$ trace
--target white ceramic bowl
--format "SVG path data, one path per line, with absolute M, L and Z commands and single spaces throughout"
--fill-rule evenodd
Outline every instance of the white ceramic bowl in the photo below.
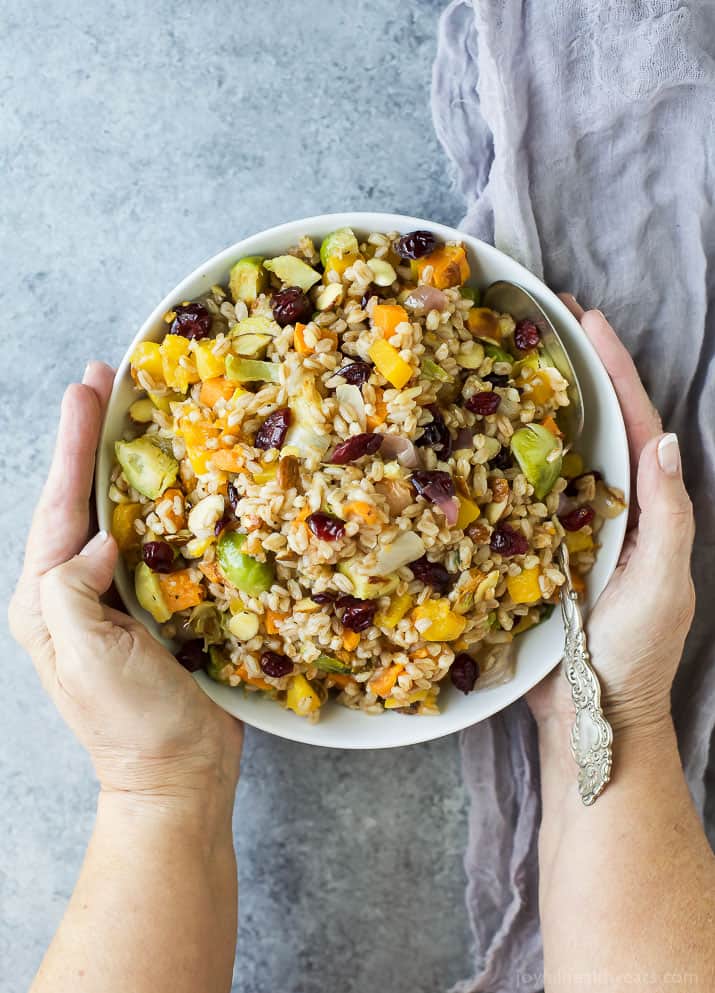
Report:
M 126 426 L 127 409 L 135 396 L 129 370 L 129 356 L 135 344 L 144 339 L 157 340 L 167 331 L 161 316 L 177 302 L 203 294 L 213 284 L 226 282 L 231 264 L 241 255 L 279 255 L 306 233 L 318 241 L 333 229 L 350 225 L 360 236 L 370 231 L 409 231 L 427 228 L 444 240 L 461 240 L 467 245 L 473 281 L 482 287 L 500 278 L 517 282 L 531 292 L 550 316 L 566 345 L 583 389 L 586 426 L 580 448 L 589 464 L 600 469 L 610 483 L 629 493 L 629 459 L 624 424 L 612 385 L 592 346 L 567 308 L 540 280 L 499 250 L 452 228 L 414 217 L 369 212 L 326 215 L 294 221 L 248 237 L 213 257 L 187 277 L 160 302 L 142 326 L 119 367 L 102 434 L 98 456 L 96 486 L 99 526 L 110 530 L 112 505 L 106 495 L 113 462 L 113 446 Z M 509 683 L 464 695 L 445 685 L 439 699 L 443 709 L 439 716 L 413 716 L 394 714 L 371 716 L 333 704 L 326 705 L 318 723 L 313 725 L 257 693 L 251 694 L 212 682 L 203 672 L 195 677 L 204 689 L 220 706 L 253 726 L 298 742 L 341 748 L 376 748 L 402 746 L 437 738 L 469 726 L 503 709 L 535 685 L 560 661 L 564 639 L 560 611 L 555 611 L 549 620 L 516 639 L 516 675 Z M 589 579 L 589 603 L 593 603 L 614 571 L 624 538 L 626 514 L 604 523 L 599 556 Z M 158 635 L 156 623 L 137 604 L 129 571 L 120 563 L 115 582 L 128 611 Z

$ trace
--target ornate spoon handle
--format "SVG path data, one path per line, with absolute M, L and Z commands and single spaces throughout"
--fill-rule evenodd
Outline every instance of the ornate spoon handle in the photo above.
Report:
M 566 548 L 562 545 L 560 551 L 561 563 L 567 580 L 561 592 L 561 606 L 565 628 L 564 672 L 570 685 L 576 714 L 571 736 L 571 750 L 578 767 L 578 787 L 583 804 L 588 805 L 593 803 L 608 783 L 611 776 L 613 731 L 605 717 L 601 705 L 601 687 L 597 676 L 591 665 L 582 618 L 577 595 L 573 590 Z

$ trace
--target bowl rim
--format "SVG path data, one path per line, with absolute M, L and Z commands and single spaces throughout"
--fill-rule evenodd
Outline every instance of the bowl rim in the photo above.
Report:
M 99 527 L 109 531 L 111 522 L 107 489 L 112 462 L 108 455 L 107 435 L 111 412 L 128 371 L 130 354 L 139 342 L 153 337 L 164 313 L 179 300 L 190 298 L 196 283 L 206 278 L 207 270 L 227 265 L 242 255 L 260 254 L 260 242 L 270 239 L 294 238 L 330 224 L 332 229 L 347 226 L 363 230 L 386 231 L 426 228 L 445 240 L 461 240 L 474 243 L 482 255 L 498 265 L 510 266 L 516 273 L 514 282 L 524 275 L 527 283 L 537 280 L 550 315 L 554 313 L 575 331 L 580 328 L 578 321 L 558 296 L 544 281 L 506 253 L 473 235 L 446 224 L 410 215 L 379 211 L 345 211 L 314 215 L 282 223 L 249 235 L 211 256 L 195 268 L 164 296 L 143 322 L 128 346 L 117 368 L 100 435 L 95 472 L 95 501 Z M 405 729 L 413 729 L 396 741 L 364 740 L 351 740 L 341 744 L 322 741 L 316 726 L 298 718 L 294 734 L 273 725 L 268 707 L 265 720 L 253 713 L 239 718 L 251 726 L 291 741 L 341 750 L 377 749 L 407 746 L 437 739 L 464 729 L 491 717 L 515 703 L 544 678 L 560 663 L 557 657 L 540 666 L 538 676 L 519 679 L 519 667 L 510 681 L 497 687 L 502 693 L 476 720 L 462 714 L 449 721 L 443 711 L 438 728 L 430 720 L 405 722 Z M 624 451 L 629 465 L 627 436 L 621 408 L 611 380 L 590 340 L 583 333 L 581 342 L 588 357 L 589 368 L 598 367 L 602 373 L 598 391 L 600 399 L 603 389 L 609 395 L 611 403 L 613 442 Z M 625 537 L 628 515 L 624 513 L 610 523 L 616 530 L 613 536 L 613 561 L 595 598 L 599 596 L 615 570 Z M 214 684 L 203 672 L 194 676 L 205 691 L 217 702 L 222 692 L 233 689 Z M 119 562 L 114 577 L 117 590 L 128 613 L 140 621 L 123 591 L 125 581 Z M 630 476 L 617 482 L 623 488 L 626 504 L 630 499 Z M 363 715 L 373 721 L 375 715 Z

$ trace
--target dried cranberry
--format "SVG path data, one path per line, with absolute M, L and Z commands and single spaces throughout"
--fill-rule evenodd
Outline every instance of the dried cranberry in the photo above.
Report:
M 282 448 L 291 421 L 291 410 L 286 407 L 275 411 L 266 418 L 256 434 L 254 441 L 254 447 L 265 450 Z
M 340 376 L 348 383 L 360 387 L 368 380 L 372 372 L 372 368 L 367 362 L 357 361 L 340 368 L 335 375 Z
M 225 528 L 230 524 L 232 520 L 232 516 L 228 513 L 224 513 L 220 519 L 216 523 L 214 527 L 214 535 L 218 537 Z
M 517 323 L 514 333 L 514 343 L 517 349 L 521 351 L 528 351 L 537 347 L 541 340 L 541 334 L 538 328 L 534 322 L 528 319 L 523 319 Z
M 398 239 L 394 244 L 394 250 L 402 259 L 411 260 L 420 258 L 433 252 L 437 245 L 437 240 L 432 232 L 424 230 L 416 230 L 405 235 Z
M 433 420 L 425 428 L 423 433 L 414 443 L 420 447 L 430 447 L 446 461 L 450 456 L 452 451 L 452 438 L 439 408 L 431 404 L 428 408 L 432 414 Z
M 501 396 L 493 391 L 483 391 L 475 394 L 465 401 L 465 408 L 479 416 L 488 416 L 494 414 L 498 408 L 501 402 Z
M 441 563 L 437 562 L 431 562 L 426 555 L 421 558 L 409 564 L 408 568 L 412 571 L 414 578 L 431 587 L 441 594 L 448 592 L 453 582 L 453 577 Z
M 579 492 L 578 482 L 588 476 L 593 476 L 596 483 L 604 478 L 603 477 L 602 473 L 597 470 L 590 470 L 590 471 L 582 474 L 570 480 L 567 485 L 564 492 L 569 496 L 577 496 Z
M 501 387 L 507 386 L 509 381 L 509 376 L 505 374 L 499 374 L 492 372 L 482 377 L 484 381 L 489 383 L 494 387 L 498 386 Z
M 490 465 L 497 469 L 504 471 L 512 467 L 513 465 L 513 457 L 509 447 L 502 446 L 502 447 L 495 457 L 490 461 Z
M 241 496 L 236 486 L 233 482 L 228 482 L 227 487 L 227 493 L 228 501 L 233 511 L 235 512 L 237 507 L 238 501 L 240 500 Z
M 264 673 L 270 677 L 275 678 L 280 678 L 287 675 L 293 671 L 293 663 L 287 656 L 271 651 L 267 651 L 262 654 L 260 658 L 260 666 Z
M 337 606 L 343 609 L 341 620 L 343 626 L 357 633 L 364 631 L 372 625 L 378 604 L 376 600 L 360 600 L 354 597 L 341 597 L 337 602 Z
M 204 644 L 203 639 L 196 639 L 184 643 L 175 654 L 175 657 L 182 666 L 190 672 L 195 672 L 205 667 L 208 661 L 208 656 L 204 649 Z
M 344 522 L 337 517 L 331 514 L 320 512 L 316 512 L 309 515 L 306 520 L 308 526 L 315 536 L 324 541 L 335 541 L 344 536 L 345 532 L 345 527 Z
M 505 557 L 526 554 L 528 550 L 528 542 L 525 536 L 507 525 L 501 525 L 492 532 L 490 543 L 490 547 L 492 551 Z
M 168 573 L 172 571 L 174 562 L 174 553 L 172 548 L 167 542 L 161 541 L 151 541 L 145 543 L 142 547 L 142 558 L 152 571 L 162 573 Z
M 311 594 L 311 598 L 316 604 L 323 605 L 333 603 L 337 598 L 337 593 L 326 591 L 322 593 Z
M 182 336 L 189 339 L 199 340 L 208 337 L 211 331 L 212 319 L 211 315 L 201 303 L 196 302 L 183 305 L 178 305 L 173 308 L 176 315 L 170 327 L 170 333 Z
M 282 328 L 290 324 L 310 322 L 313 312 L 313 306 L 304 291 L 298 287 L 293 286 L 284 288 L 274 293 L 271 299 L 271 306 L 274 319 Z
M 473 690 L 479 676 L 479 666 L 475 659 L 466 653 L 459 653 L 455 658 L 450 668 L 450 675 L 452 683 L 462 693 L 467 694 Z
M 594 508 L 585 505 L 574 509 L 560 518 L 561 523 L 565 530 L 574 532 L 579 530 L 593 521 L 595 514 Z
M 331 464 L 348 464 L 366 455 L 371 455 L 377 452 L 383 442 L 383 435 L 376 433 L 362 433 L 353 436 L 335 447 L 330 458 Z
M 449 472 L 438 470 L 416 470 L 411 475 L 410 479 L 417 493 L 434 502 L 443 501 L 455 496 L 455 489 L 452 477 Z

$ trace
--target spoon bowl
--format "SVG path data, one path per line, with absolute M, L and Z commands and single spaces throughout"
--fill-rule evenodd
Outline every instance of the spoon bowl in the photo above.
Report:
M 568 383 L 569 406 L 559 411 L 559 418 L 565 440 L 569 446 L 573 446 L 583 431 L 584 421 L 584 410 L 583 395 L 573 366 L 566 350 L 551 320 L 533 296 L 525 289 L 519 285 L 509 281 L 501 280 L 492 283 L 483 294 L 483 305 L 498 312 L 511 314 L 517 322 L 525 319 L 530 320 L 536 325 L 541 335 L 546 357 Z

